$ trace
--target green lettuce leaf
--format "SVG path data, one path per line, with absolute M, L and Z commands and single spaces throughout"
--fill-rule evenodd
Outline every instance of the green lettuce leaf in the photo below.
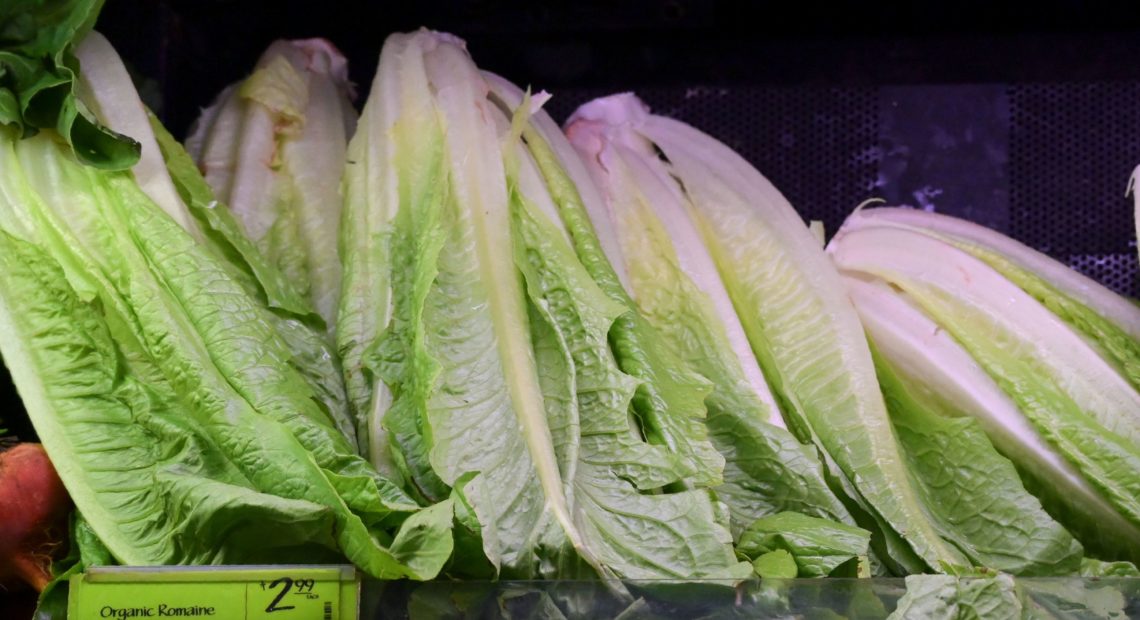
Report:
M 1113 363 L 1135 388 L 1140 389 L 1140 307 L 1089 278 L 1049 257 L 997 232 L 969 222 L 943 215 L 901 208 L 863 209 L 849 217 L 843 227 L 846 231 L 869 227 L 894 227 L 920 232 L 945 241 L 983 261 L 1035 299 L 1093 343 L 1105 357 Z
M 978 422 L 953 410 L 938 411 L 937 403 L 931 403 L 921 385 L 907 384 L 877 350 L 871 337 L 878 375 L 896 431 L 907 456 L 910 468 L 930 514 L 945 539 L 954 542 L 976 565 L 1020 575 L 1066 575 L 1075 573 L 1083 553 L 1081 545 L 1042 509 L 1040 502 L 1026 491 L 1012 463 L 995 451 Z
M 539 359 L 540 377 L 547 378 L 546 398 L 552 437 L 564 481 L 572 483 L 566 493 L 575 522 L 583 523 L 583 542 L 591 555 L 618 574 L 630 579 L 744 577 L 731 552 L 729 531 L 721 521 L 707 491 L 693 490 L 670 493 L 647 492 L 681 480 L 686 470 L 670 458 L 667 451 L 641 440 L 627 412 L 638 383 L 620 370 L 607 345 L 607 335 L 624 308 L 607 297 L 578 262 L 573 249 L 559 233 L 557 226 L 516 191 L 513 195 L 516 258 L 525 279 L 528 296 L 549 331 L 536 330 L 535 346 L 549 347 Z
M 327 414 L 350 442 L 356 443 L 356 428 L 349 411 L 340 367 L 331 346 L 322 333 L 322 319 L 315 314 L 307 300 L 300 296 L 283 273 L 273 267 L 242 232 L 227 209 L 220 206 L 189 156 L 157 120 L 151 115 L 152 128 L 164 161 L 180 198 L 188 208 L 203 236 L 204 244 L 211 249 L 228 269 L 230 275 L 267 308 L 266 319 L 272 322 L 292 353 L 288 363 L 304 376 L 306 381 L 318 396 Z
M 41 130 L 51 129 L 64 140 L 82 163 L 104 169 L 117 170 L 129 168 L 139 159 L 140 147 L 138 143 L 101 125 L 77 95 L 76 78 L 80 65 L 74 54 L 74 45 L 91 31 L 102 5 L 103 0 L 10 0 L 0 6 L 0 123 L 13 129 L 22 137 L 29 137 Z
M 791 429 L 811 429 L 803 435 L 817 437 L 871 512 L 881 519 L 879 528 L 895 531 L 931 569 L 965 564 L 959 552 L 940 539 L 923 512 L 920 498 L 915 494 L 878 393 L 866 344 L 853 312 L 842 296 L 836 275 L 821 258 L 827 258 L 812 244 L 810 231 L 778 192 L 750 166 L 721 144 L 687 126 L 659 117 L 650 117 L 643 133 L 663 150 L 691 200 L 693 215 L 712 253 L 770 385 L 779 394 Z M 904 566 L 906 556 L 888 546 L 880 558 Z
M 3 299 L 4 355 L 34 425 L 76 504 L 87 515 L 102 540 L 120 562 L 135 564 L 172 563 L 209 563 L 236 555 L 227 541 L 235 525 L 256 523 L 260 545 L 292 544 L 321 538 L 321 531 L 331 525 L 326 509 L 304 501 L 292 501 L 257 493 L 229 461 L 211 456 L 219 447 L 199 438 L 203 432 L 161 410 L 159 395 L 116 360 L 116 346 L 96 303 L 79 300 L 58 265 L 42 249 L 0 232 L 5 273 L 0 294 Z M 176 514 L 184 515 L 177 528 L 158 526 Z M 13 313 L 10 308 L 33 302 L 38 311 Z M 127 486 L 123 473 L 136 483 Z
M 1010 575 L 998 574 L 987 577 L 957 577 L 946 575 L 915 575 L 906 577 L 906 594 L 900 599 L 897 607 L 888 618 L 892 619 L 921 618 L 933 620 L 964 620 L 977 618 L 1018 620 L 1035 617 L 1028 609 L 1024 594 Z
M 203 231 L 204 243 L 233 266 L 233 276 L 242 281 L 249 291 L 277 313 L 314 325 L 319 325 L 319 320 L 311 306 L 295 288 L 285 273 L 273 267 L 244 233 L 231 213 L 218 199 L 187 152 L 153 114 L 148 114 L 152 131 L 167 171 L 179 198 L 189 211 L 198 230 Z
M 1032 580 L 1024 582 L 1021 587 L 1029 607 L 1028 617 L 1048 619 L 1086 619 L 1121 620 L 1135 616 L 1134 607 L 1130 599 L 1134 599 L 1135 589 L 1131 580 L 1111 578 L 1101 579 L 1062 579 Z
M 1090 552 L 1115 556 L 1135 554 L 1137 531 L 1064 456 L 1051 446 L 1020 411 L 1018 406 L 952 337 L 901 295 L 883 283 L 845 277 L 849 292 L 871 340 L 875 343 L 879 362 L 890 365 L 882 372 L 908 386 L 908 390 L 929 411 L 948 416 L 963 416 L 976 420 L 998 450 L 1017 465 L 1027 489 L 1039 497 L 1047 510 L 1081 540 Z
M 798 569 L 796 561 L 791 553 L 784 549 L 775 549 L 777 550 L 762 553 L 753 560 L 753 568 L 757 575 L 763 579 L 791 579 L 796 577 Z
M 1080 571 L 1080 575 L 1084 577 L 1120 577 L 1124 578 L 1133 577 L 1140 577 L 1140 572 L 1135 565 L 1129 562 L 1107 562 L 1085 557 L 1081 564 Z
M 752 348 L 789 427 L 801 441 L 811 441 L 823 450 L 834 486 L 858 504 L 860 524 L 876 529 L 872 542 L 878 558 L 899 573 L 968 565 L 963 555 L 940 538 L 923 511 L 921 501 L 913 487 L 879 393 L 869 350 L 854 312 L 844 298 L 839 277 L 794 209 L 754 168 L 722 144 L 684 124 L 650 114 L 631 94 L 598 100 L 579 109 L 571 119 L 571 135 L 577 123 L 627 124 L 664 153 L 670 173 L 677 177 L 691 206 L 689 213 L 713 259 Z
M 1094 581 L 1075 578 L 1053 579 L 1016 580 L 1007 574 L 980 574 L 958 577 L 939 575 L 915 575 L 906 578 L 906 592 L 889 618 L 973 619 L 978 618 L 1006 618 L 1022 620 L 1099 619 L 1121 620 L 1130 616 L 1128 602 L 1118 585 L 1114 580 Z
M 1100 314 L 1095 310 L 1040 276 L 1018 266 L 998 253 L 979 247 L 960 244 L 963 249 L 985 262 L 1043 305 L 1094 344 L 1105 358 L 1115 365 L 1119 371 L 1132 385 L 1134 389 L 1140 389 L 1140 336 L 1129 334 L 1127 328 Z M 1112 293 L 1108 293 L 1121 300 L 1126 301 Z
M 394 399 L 381 375 L 380 340 L 393 340 L 387 332 L 393 320 L 393 275 L 408 277 L 416 268 L 393 271 L 393 241 L 409 243 L 420 237 L 395 235 L 395 216 L 402 209 L 434 208 L 440 199 L 432 195 L 441 189 L 439 164 L 428 163 L 441 148 L 439 128 L 429 119 L 431 108 L 417 107 L 416 103 L 431 100 L 422 69 L 401 71 L 395 53 L 382 54 L 378 70 L 356 131 L 348 144 L 339 243 L 342 272 L 342 283 L 336 323 L 336 342 L 344 373 L 347 396 L 356 425 L 359 448 L 379 471 L 392 479 L 404 481 L 401 471 L 407 465 L 395 461 L 401 456 L 391 450 L 384 419 Z M 398 150 L 407 154 L 404 159 L 425 162 L 423 167 L 399 166 L 393 155 Z M 404 46 L 393 38 L 388 44 Z M 414 53 L 407 62 L 416 62 Z
M 801 577 L 810 578 L 832 576 L 857 577 L 858 562 L 868 554 L 870 534 L 859 528 L 793 512 L 784 512 L 758 519 L 750 524 L 741 535 L 737 545 L 737 551 L 750 558 L 759 559 L 762 555 L 778 551 L 785 551 L 791 555 L 797 568 L 790 577 Z
M 220 207 L 208 185 L 186 152 L 142 104 L 119 57 L 109 43 L 96 33 L 91 33 L 76 51 L 87 67 L 78 81 L 85 99 L 108 125 L 136 137 L 142 146 L 142 155 L 131 171 L 140 188 L 203 246 L 212 251 L 233 278 L 239 281 L 265 307 L 260 312 L 267 321 L 273 322 L 292 353 L 288 360 L 318 395 L 323 409 L 350 441 L 355 442 L 355 430 L 349 414 L 338 360 L 322 334 L 324 323 L 287 277 L 273 266 L 242 233 L 238 224 L 224 207 Z

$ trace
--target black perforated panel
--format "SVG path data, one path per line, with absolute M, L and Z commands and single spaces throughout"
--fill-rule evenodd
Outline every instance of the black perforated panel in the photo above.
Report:
M 1119 291 L 1135 296 L 1138 292 L 1132 201 L 1124 196 L 1130 172 L 1140 161 L 1140 83 L 1130 82 L 1078 84 L 1031 84 L 1010 86 L 1010 234 L 1043 251 L 1061 259 Z
M 1125 253 L 1085 254 L 1062 256 L 1057 258 L 1084 274 L 1097 280 L 1112 289 L 1135 298 L 1140 292 L 1140 285 L 1138 281 L 1137 253 L 1133 250 Z

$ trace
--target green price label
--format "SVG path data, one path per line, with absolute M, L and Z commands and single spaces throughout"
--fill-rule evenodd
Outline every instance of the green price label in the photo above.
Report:
M 352 567 L 275 566 L 271 567 L 212 567 L 96 568 L 70 579 L 69 618 L 85 620 L 90 619 L 194 618 L 216 620 L 357 620 L 359 583 Z

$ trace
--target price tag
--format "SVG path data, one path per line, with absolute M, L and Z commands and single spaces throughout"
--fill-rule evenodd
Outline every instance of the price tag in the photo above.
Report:
M 337 566 L 275 566 L 243 567 L 99 567 L 71 578 L 69 594 L 69 618 L 80 619 L 198 618 L 216 620 L 356 620 L 358 613 L 359 581 L 353 568 Z

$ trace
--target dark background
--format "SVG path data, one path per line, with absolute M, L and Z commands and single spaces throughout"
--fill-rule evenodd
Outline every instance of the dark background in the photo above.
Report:
M 264 48 L 276 37 L 327 37 L 346 54 L 357 90 L 367 92 L 386 35 L 425 26 L 459 34 L 480 66 L 555 95 L 548 107 L 559 121 L 586 99 L 616 91 L 636 90 L 656 111 L 686 120 L 739 150 L 779 187 L 807 219 L 822 219 L 829 234 L 858 203 L 873 197 L 958 215 L 1000 229 L 1131 296 L 1139 293 L 1131 201 L 1123 193 L 1132 168 L 1140 163 L 1140 12 L 1128 3 L 1038 2 L 1027 8 L 977 2 L 914 3 L 738 3 L 694 0 L 507 2 L 501 0 L 368 2 L 304 0 L 108 0 L 96 28 L 108 36 L 140 79 L 140 90 L 179 137 L 223 86 L 246 75 Z M 14 414 L 0 414 L 20 436 L 29 437 L 8 379 L 0 375 L 0 391 Z
M 1129 2 L 1036 2 L 1032 4 L 964 1 L 903 4 L 886 2 L 738 2 L 685 0 L 510 2 L 501 0 L 362 2 L 338 0 L 108 0 L 98 27 L 146 74 L 162 81 L 170 98 L 168 122 L 175 131 L 184 129 L 200 106 L 225 84 L 245 74 L 268 43 L 278 37 L 327 37 L 350 57 L 353 80 L 365 87 L 370 81 L 386 34 L 426 26 L 465 37 L 478 64 L 516 80 L 550 90 L 589 87 L 615 89 L 702 84 L 841 85 L 1134 79 L 1140 77 L 1140 10 Z

